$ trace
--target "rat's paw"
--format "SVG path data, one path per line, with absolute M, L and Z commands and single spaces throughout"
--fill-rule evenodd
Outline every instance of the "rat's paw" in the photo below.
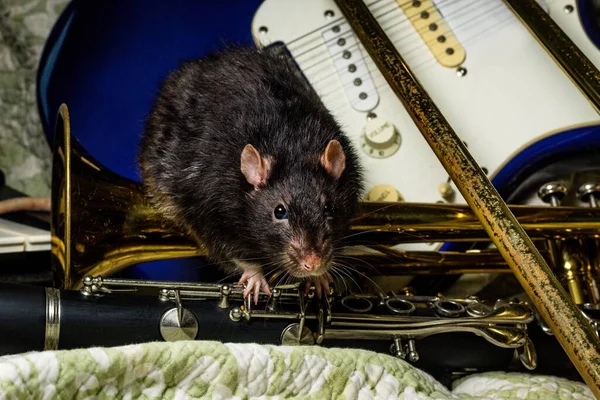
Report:
M 261 288 L 269 297 L 271 294 L 268 284 L 264 276 L 261 268 L 246 268 L 239 281 L 242 284 L 247 282 L 246 287 L 243 293 L 245 299 L 252 291 L 254 297 L 254 303 L 257 304 L 258 302 L 259 295 Z
M 317 297 L 321 299 L 323 291 L 324 292 L 329 294 L 330 288 L 329 284 L 334 280 L 328 272 L 322 275 L 317 277 L 308 277 L 306 282 L 305 289 L 305 293 L 309 292 L 311 286 L 314 286 L 317 293 Z

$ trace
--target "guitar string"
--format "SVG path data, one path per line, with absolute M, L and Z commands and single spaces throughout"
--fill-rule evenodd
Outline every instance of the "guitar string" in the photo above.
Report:
M 296 60 L 301 60 L 302 56 L 328 44 L 341 38 L 347 39 L 354 34 L 351 30 L 344 35 L 340 35 L 326 41 L 323 41 L 320 36 L 294 48 L 290 44 L 299 40 L 297 39 L 287 43 L 288 48 Z M 379 19 L 379 23 L 382 24 L 381 16 L 395 11 L 402 13 L 402 11 L 396 1 L 392 0 L 391 2 L 383 4 L 379 9 L 380 9 L 391 4 L 391 9 L 381 14 L 374 16 Z M 387 30 L 388 36 L 393 29 L 403 28 L 402 25 L 410 22 L 410 16 L 406 17 L 399 17 L 403 19 L 401 23 L 397 24 L 392 28 L 381 26 Z M 335 57 L 343 52 L 342 49 L 339 53 L 332 55 L 326 54 L 325 57 L 312 65 L 303 69 L 303 70 L 308 71 L 314 66 Z M 418 46 L 410 49 L 410 52 L 418 51 L 437 40 L 438 39 L 433 39 L 428 42 L 420 41 Z M 424 28 L 410 30 L 406 36 L 399 38 L 393 38 L 397 41 L 401 41 L 411 36 L 414 36 L 414 31 L 421 32 L 427 29 L 427 27 L 422 27 Z M 319 40 L 320 44 L 300 53 L 296 53 L 299 48 Z M 466 8 L 469 7 L 464 7 L 453 13 L 449 13 L 444 17 L 432 20 L 438 22 L 446 19 L 451 16 L 455 16 Z M 438 32 L 438 35 L 452 32 L 452 27 L 446 30 Z M 324 31 L 321 26 L 321 29 L 314 30 L 312 34 Z M 454 0 L 446 0 L 438 2 L 439 5 L 446 2 Z M 497 7 L 502 7 L 503 3 L 499 2 Z M 551 0 L 547 3 L 553 3 L 557 0 Z M 378 0 L 370 4 L 376 3 L 382 0 Z M 338 22 L 344 19 L 342 18 L 335 21 Z M 305 38 L 311 34 L 301 36 Z M 433 53 L 437 57 L 440 53 Z M 479 14 L 475 19 L 475 20 L 481 16 Z M 464 18 L 469 15 L 463 14 Z M 414 12 L 413 16 L 419 14 Z M 333 25 L 331 23 L 324 26 Z
M 302 69 L 305 73 L 305 75 L 311 74 L 313 77 L 318 75 L 323 69 L 327 69 L 330 65 L 327 61 L 331 59 L 335 60 L 338 56 L 343 54 L 347 49 L 358 49 L 358 46 L 361 46 L 360 42 L 356 38 L 356 44 L 345 48 L 339 52 L 333 55 L 325 54 L 327 56 L 313 64 Z M 409 60 L 412 54 L 423 49 L 420 43 L 418 45 L 404 51 L 402 55 L 405 60 Z M 395 43 L 401 42 L 403 38 L 396 38 L 394 33 L 390 34 L 393 28 L 388 29 L 387 27 L 382 26 L 388 37 Z M 309 72 L 312 68 L 319 65 L 324 65 L 324 68 L 316 72 Z M 437 59 L 439 55 L 444 56 L 443 51 L 433 53 L 433 56 Z M 326 76 L 315 82 L 317 84 L 326 79 L 330 78 L 332 76 Z M 455 28 L 465 28 L 469 23 L 459 25 L 455 25 Z M 439 33 L 451 32 L 450 27 L 449 29 Z M 421 44 L 424 41 L 419 37 Z M 489 12 L 491 10 L 485 10 L 485 13 Z M 357 76 L 362 79 L 365 76 Z M 414 30 L 412 36 L 415 37 Z M 434 41 L 429 41 L 426 43 L 431 43 Z M 338 74 L 331 74 L 334 76 Z M 350 35 L 354 35 L 351 32 Z
M 380 94 L 393 91 L 381 74 L 374 61 L 370 57 L 366 57 L 362 60 L 367 64 L 368 73 L 374 74 L 373 81 L 375 84 L 375 90 Z M 513 23 L 518 22 L 515 15 L 507 8 L 505 13 L 506 17 L 492 26 L 488 26 L 484 31 L 478 31 L 476 35 L 473 35 L 461 41 L 461 43 L 470 44 L 478 40 L 482 34 L 494 28 L 498 28 Z M 435 58 L 431 57 L 426 61 L 410 68 L 413 72 L 420 71 L 424 71 L 432 68 L 438 64 Z M 340 103 L 330 105 L 331 112 L 334 112 L 347 105 L 351 105 L 351 101 L 347 98 L 345 90 L 340 96 Z M 334 85 L 338 87 L 333 90 L 320 96 L 321 98 L 325 98 L 338 92 L 342 91 L 338 81 Z M 559 0 L 550 0 L 546 2 L 549 7 Z M 367 94 L 374 94 L 373 89 Z M 405 59 L 405 61 L 410 64 L 409 60 Z M 333 74 L 334 78 L 337 75 Z M 380 83 L 376 84 L 378 80 Z
M 297 55 L 300 57 L 306 53 L 308 53 L 320 47 L 328 45 L 328 41 L 323 41 L 321 36 L 318 37 L 313 39 L 294 48 L 292 45 L 300 39 L 300 38 L 295 39 L 287 43 L 288 49 L 292 52 L 296 52 L 299 48 L 318 41 L 319 44 Z M 377 15 L 375 14 L 376 10 L 370 10 L 370 13 L 378 20 L 387 15 L 398 10 L 402 11 L 402 9 L 395 0 L 391 0 L 391 1 L 382 5 L 378 10 L 386 6 L 390 6 L 390 9 Z M 308 34 L 303 36 L 304 37 L 315 34 L 321 33 L 331 26 L 332 27 L 342 24 L 348 24 L 347 19 L 341 17 L 334 22 L 324 25 Z M 405 20 L 401 21 L 400 24 L 405 24 L 410 22 L 410 18 L 407 15 Z M 430 11 L 436 9 L 435 5 L 422 10 L 420 11 Z M 437 3 L 440 5 L 455 0 L 441 0 Z M 443 20 L 443 17 L 431 20 L 432 24 Z M 339 38 L 335 37 L 330 40 L 336 40 Z M 415 13 L 414 15 L 421 13 Z M 378 2 L 382 0 L 377 0 Z
M 347 19 L 342 15 L 341 17 L 317 28 L 291 41 L 286 43 L 289 49 L 292 50 L 292 45 L 296 42 L 316 33 L 319 33 L 323 31 L 327 28 L 342 23 L 346 23 Z M 401 4 L 396 0 L 391 0 L 391 2 L 381 6 L 380 9 L 387 5 L 391 5 L 394 7 L 388 12 L 391 12 L 406 6 L 413 2 L 415 0 L 410 0 Z M 419 6 L 420 12 L 413 14 L 413 16 L 422 12 L 437 9 L 442 4 L 449 1 L 456 1 L 454 0 L 439 0 L 438 2 L 434 2 L 431 6 L 421 9 Z M 370 8 L 375 4 L 382 0 L 376 0 L 366 5 Z M 385 15 L 386 12 L 374 17 L 379 18 Z M 373 14 L 378 10 L 370 9 L 371 14 Z M 311 40 L 309 43 L 320 39 L 319 38 Z M 441 20 L 441 18 L 433 21 L 435 22 Z M 306 43 L 297 47 L 305 46 L 307 43 Z
M 375 91 L 371 90 L 369 94 L 372 95 L 376 93 L 380 95 L 393 91 L 387 82 L 382 76 L 374 62 L 369 58 L 364 62 L 369 65 L 370 69 L 376 73 L 374 79 L 373 77 Z M 344 91 L 339 88 L 339 82 L 338 84 L 338 88 L 335 88 L 326 94 L 320 97 L 324 99 L 337 93 L 339 94 L 340 101 L 338 103 L 330 105 L 330 110 L 335 113 L 335 112 L 344 107 L 351 104 Z M 436 67 L 438 63 L 436 59 L 430 59 L 410 69 L 414 72 L 423 72 L 429 69 Z M 514 19 L 509 16 L 500 23 L 479 33 L 483 33 L 508 23 L 513 23 Z M 480 37 L 472 37 L 462 42 L 465 44 L 470 44 Z
M 290 51 L 295 51 L 299 48 L 307 45 L 318 40 L 323 46 L 327 43 L 323 43 L 320 36 L 305 43 L 300 44 L 295 49 L 292 45 L 297 42 L 308 37 L 308 36 L 320 33 L 331 27 L 341 23 L 347 23 L 347 19 L 343 16 L 336 19 L 286 43 L 287 46 Z M 422 9 L 411 16 L 407 16 L 406 21 L 424 11 L 435 9 L 438 10 L 442 4 L 457 0 L 439 0 L 429 7 Z M 401 4 L 403 5 L 398 4 L 397 0 L 391 0 L 391 1 L 382 5 L 379 9 L 380 9 L 388 5 L 392 6 L 388 12 L 393 12 L 413 2 L 409 1 Z M 371 9 L 370 12 L 374 15 L 376 19 L 379 19 L 387 14 L 387 12 L 375 16 L 376 9 Z M 436 20 L 430 20 L 433 22 L 438 22 L 448 18 L 440 12 L 441 17 Z M 549 6 L 559 0 L 546 0 L 545 3 Z M 376 0 L 366 5 L 369 7 L 383 0 Z M 310 49 L 305 52 L 308 52 L 312 49 Z M 299 56 L 303 54 L 302 52 Z
M 514 21 L 514 17 L 508 8 L 506 13 L 508 17 L 498 21 L 496 25 L 487 27 L 484 31 L 489 31 L 490 29 L 504 25 L 511 20 Z M 375 89 L 391 90 L 388 86 L 386 81 L 382 77 L 376 76 L 373 80 L 376 86 Z M 426 64 L 431 64 L 430 68 L 437 64 L 437 58 L 431 57 L 426 61 L 413 67 L 413 70 L 423 70 Z M 372 70 L 374 66 L 376 72 L 378 72 L 377 68 L 369 57 L 362 60 L 368 66 L 366 67 Z M 320 80 L 315 82 L 317 74 L 313 73 L 311 76 L 314 86 L 317 87 L 319 83 L 329 78 L 329 76 L 319 79 Z M 339 91 L 339 82 L 335 80 L 337 88 L 332 91 L 322 94 L 321 97 L 327 97 L 330 95 Z M 418 45 L 417 47 L 402 53 L 405 55 L 419 49 Z M 355 76 L 359 78 L 364 78 L 368 75 L 370 71 L 368 71 L 364 74 Z M 368 90 L 367 95 L 376 93 L 371 89 Z M 463 43 L 471 42 L 471 38 L 466 38 Z M 348 83 L 342 86 L 345 88 L 353 83 Z M 550 5 L 557 0 L 550 1 L 546 4 Z M 501 2 L 498 6 L 493 8 L 493 9 L 501 7 L 502 3 Z M 410 58 L 404 58 L 410 64 Z M 337 76 L 337 72 L 331 75 L 333 76 Z M 345 92 L 342 97 L 346 99 Z M 320 88 L 322 93 L 325 88 Z M 383 81 L 380 85 L 377 81 Z M 394 40 L 393 36 L 389 38 Z M 440 53 L 434 54 L 434 57 Z M 480 31 L 478 34 L 484 33 Z M 490 9 L 485 12 L 491 11 Z M 344 102 L 340 105 L 343 106 Z M 331 57 L 326 57 L 327 59 Z M 334 108 L 338 109 L 339 107 Z
M 298 37 L 291 41 L 286 43 L 289 46 L 298 41 L 303 39 L 308 36 L 321 32 L 323 30 L 327 27 L 338 23 L 341 21 L 345 21 L 345 18 L 342 16 L 335 20 L 331 21 L 325 25 L 324 25 L 306 33 L 301 36 Z M 369 7 L 377 3 L 382 0 L 374 0 L 374 1 L 366 5 Z
M 361 79 L 370 79 L 374 82 L 375 89 L 380 89 L 387 84 L 376 65 L 374 61 L 370 58 L 366 58 L 362 61 L 366 64 L 367 69 Z M 402 58 L 410 65 L 413 72 L 422 72 L 439 64 L 438 60 L 430 54 L 427 54 L 427 60 L 419 63 L 418 64 L 416 59 L 411 59 L 407 57 Z M 329 78 L 321 79 L 318 85 L 314 85 L 323 93 L 323 97 L 327 97 L 332 93 L 338 91 L 339 83 L 336 81 L 332 81 L 330 76 Z M 499 27 L 503 23 L 511 19 L 510 17 L 497 23 L 487 29 L 488 30 Z M 333 91 L 327 91 L 328 87 L 324 86 L 324 82 L 331 82 L 334 86 Z M 461 42 L 464 44 L 471 41 L 471 37 Z M 348 85 L 346 83 L 344 87 L 345 89 Z M 371 94 L 375 94 L 371 90 Z
M 387 35 L 392 39 L 392 36 L 394 42 L 401 42 L 411 37 L 415 37 L 415 29 L 410 29 L 408 34 L 399 37 L 395 37 L 396 34 L 403 34 L 403 31 L 395 33 L 392 31 L 403 27 L 396 23 L 394 26 L 382 26 Z M 313 67 L 320 65 L 342 55 L 348 48 L 344 48 L 336 53 L 332 54 L 326 53 L 323 59 L 315 60 L 313 64 L 302 69 L 307 75 Z M 430 48 L 426 45 L 435 42 L 432 40 L 425 43 L 421 38 L 416 46 L 404 53 L 405 56 L 410 56 L 411 54 L 424 49 L 425 48 L 429 49 Z M 292 51 L 290 51 L 294 57 L 298 62 L 302 62 L 301 59 L 302 54 L 296 54 Z M 468 15 L 461 13 L 449 13 L 448 16 L 455 16 L 460 15 L 463 17 L 467 17 Z M 439 33 L 451 33 L 453 30 L 449 26 L 448 28 Z M 347 39 L 355 34 L 351 31 L 343 38 Z M 478 23 L 477 19 L 472 18 L 467 23 Z M 456 28 L 467 26 L 467 24 L 463 24 L 455 27 Z M 485 13 L 492 11 L 496 8 L 492 8 L 491 10 L 486 10 Z M 495 6 L 499 8 L 503 5 L 502 4 Z M 394 11 L 402 12 L 401 10 L 397 9 Z M 339 36 L 334 39 L 339 41 Z M 321 47 L 325 45 L 322 44 L 316 47 Z
M 437 60 L 428 50 L 428 60 L 412 67 L 413 71 L 418 71 L 422 70 L 422 67 L 429 63 L 433 64 L 437 64 Z M 333 77 L 337 77 L 337 72 L 318 79 L 316 73 L 305 74 L 311 77 L 314 84 L 316 87 L 320 83 Z M 372 60 L 368 57 L 362 57 L 362 61 L 367 65 L 367 69 L 366 73 L 360 76 L 356 76 L 360 78 L 364 78 L 372 72 L 370 71 L 374 66 L 376 69 L 376 66 Z M 411 60 L 413 64 L 417 61 L 409 58 L 406 54 L 413 53 L 421 48 L 417 46 L 417 47 L 403 53 L 403 57 L 407 63 L 411 64 Z M 471 19 L 469 23 L 463 24 L 455 27 L 459 28 L 463 28 L 470 25 Z M 399 42 L 392 34 L 389 39 L 396 43 Z M 322 97 L 328 96 L 332 93 L 330 92 L 326 93 L 323 93 Z M 327 57 L 322 61 L 326 61 L 331 57 Z M 362 46 L 359 44 L 352 46 L 355 47 Z M 487 28 L 492 28 L 500 24 L 494 24 L 496 25 Z M 466 39 L 461 42 L 465 42 L 471 38 Z M 337 86 L 340 86 L 336 79 Z M 377 88 L 380 88 L 382 85 L 378 85 Z M 322 91 L 326 88 L 320 88 Z M 504 21 L 500 21 L 501 25 Z M 383 86 L 387 85 L 385 82 Z M 309 71 L 306 69 L 302 69 L 304 70 Z M 339 89 L 333 90 L 338 91 Z M 320 70 L 316 72 L 320 72 Z M 364 52 L 364 50 L 361 51 Z

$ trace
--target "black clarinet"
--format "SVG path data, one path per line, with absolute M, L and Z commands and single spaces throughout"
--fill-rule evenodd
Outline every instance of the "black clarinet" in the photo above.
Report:
M 394 355 L 439 378 L 439 374 L 494 370 L 540 370 L 538 361 L 543 360 L 543 371 L 564 375 L 575 371 L 555 339 L 543 331 L 535 321 L 533 310 L 525 304 L 509 302 L 496 307 L 486 306 L 476 298 L 452 299 L 428 296 L 400 295 L 344 295 L 331 293 L 318 299 L 313 288 L 306 294 L 295 285 L 273 288 L 271 297 L 261 293 L 258 305 L 242 296 L 243 287 L 231 284 L 212 284 L 126 280 L 86 277 L 81 291 L 0 282 L 0 355 L 46 350 L 63 350 L 98 346 L 107 347 L 157 341 L 198 340 L 279 345 L 314 345 L 363 349 Z M 544 350 L 541 359 L 532 342 L 542 343 Z

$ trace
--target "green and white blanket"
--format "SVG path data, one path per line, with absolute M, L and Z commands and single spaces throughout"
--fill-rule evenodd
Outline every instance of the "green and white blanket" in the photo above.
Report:
M 593 399 L 592 393 L 585 385 L 558 378 L 512 373 L 489 373 L 473 375 L 456 382 L 452 392 L 425 373 L 394 357 L 367 351 L 351 349 L 327 349 L 314 346 L 297 347 L 193 341 L 167 343 L 159 342 L 118 347 L 36 352 L 0 357 L 0 399 L 195 399 L 292 398 L 315 399 L 521 399 Z

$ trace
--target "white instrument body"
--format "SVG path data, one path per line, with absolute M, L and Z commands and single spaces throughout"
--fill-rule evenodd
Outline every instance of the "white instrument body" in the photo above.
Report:
M 581 93 L 502 0 L 436 0 L 436 6 L 467 55 L 461 66 L 468 72 L 460 77 L 456 67 L 448 68 L 438 62 L 395 0 L 367 0 L 366 3 L 413 72 L 479 164 L 487 169 L 490 177 L 523 148 L 545 136 L 577 126 L 600 123 L 600 117 Z M 348 24 L 333 0 L 266 0 L 257 11 L 253 20 L 252 33 L 258 46 L 262 47 L 277 42 L 284 42 L 308 80 L 357 147 L 366 171 L 367 190 L 379 184 L 392 185 L 405 201 L 434 203 L 444 201 L 439 190 L 440 184 L 448 182 L 448 175 L 405 109 L 356 37 L 343 36 L 357 43 L 352 52 L 352 59 L 356 60 L 358 48 L 374 85 L 378 100 L 372 110 L 357 110 L 348 99 L 344 85 L 353 86 L 347 76 L 338 74 L 347 42 L 335 53 L 332 48 Z M 372 111 L 380 118 L 394 125 L 401 138 L 399 150 L 387 158 L 375 158 L 360 150 L 362 142 L 361 131 L 367 122 L 367 111 Z M 571 2 L 552 0 L 540 3 L 577 45 L 583 50 L 596 66 L 600 66 L 600 53 L 583 31 L 576 11 L 568 14 L 562 10 Z M 465 204 L 464 200 L 452 183 L 456 195 L 452 202 Z M 325 45 L 323 34 L 331 36 L 330 46 Z M 332 30 L 335 26 L 343 27 L 336 33 Z

